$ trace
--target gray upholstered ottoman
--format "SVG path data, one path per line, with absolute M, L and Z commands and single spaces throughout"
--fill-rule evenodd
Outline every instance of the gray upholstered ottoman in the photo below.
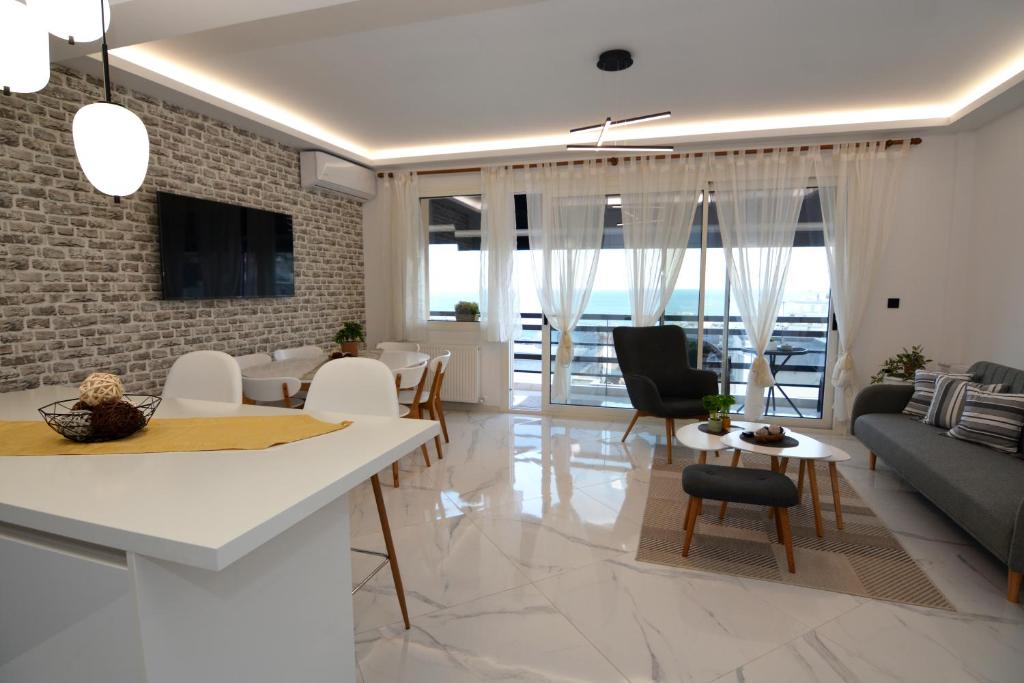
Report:
M 765 470 L 734 468 L 716 465 L 696 464 L 685 467 L 682 476 L 682 489 L 690 496 L 684 523 L 685 536 L 682 555 L 687 557 L 692 540 L 702 500 L 706 498 L 720 501 L 766 506 L 773 509 L 778 541 L 785 545 L 789 573 L 796 572 L 788 514 L 788 508 L 798 504 L 797 487 L 791 479 L 783 474 Z

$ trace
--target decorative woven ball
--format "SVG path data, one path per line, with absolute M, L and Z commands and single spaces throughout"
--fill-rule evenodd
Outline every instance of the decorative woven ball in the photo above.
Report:
M 91 422 L 93 437 L 112 440 L 129 436 L 145 426 L 146 420 L 142 412 L 135 406 L 125 401 L 115 401 L 117 402 L 101 404 L 92 409 Z
M 122 381 L 115 375 L 107 373 L 91 373 L 79 387 L 81 401 L 90 406 L 98 406 L 106 404 L 119 402 L 125 393 Z

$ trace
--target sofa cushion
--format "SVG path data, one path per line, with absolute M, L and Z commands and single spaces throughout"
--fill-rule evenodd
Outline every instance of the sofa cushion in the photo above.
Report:
M 911 484 L 1003 561 L 1007 561 L 1018 509 L 1024 496 L 1024 460 L 1007 456 L 986 447 L 953 439 L 944 430 L 927 425 L 901 414 L 872 413 L 860 416 L 855 423 L 856 436 L 872 451 L 898 472 Z
M 963 380 L 972 380 L 972 374 L 953 374 L 938 372 L 919 370 L 915 372 L 914 383 L 914 392 L 903 411 L 905 414 L 920 418 L 925 417 L 933 400 L 936 382 L 941 377 L 946 376 Z
M 971 388 L 989 392 L 998 392 L 1003 390 L 1004 384 L 983 384 L 973 383 L 950 376 L 945 375 L 940 377 L 935 381 L 934 396 L 926 414 L 922 421 L 927 424 L 942 428 L 949 429 L 957 425 L 963 412 L 967 389 Z
M 1018 453 L 1022 429 L 1024 425 L 1024 394 L 1001 394 L 968 388 L 962 420 L 949 431 L 949 435 L 955 438 L 980 444 L 1008 454 Z

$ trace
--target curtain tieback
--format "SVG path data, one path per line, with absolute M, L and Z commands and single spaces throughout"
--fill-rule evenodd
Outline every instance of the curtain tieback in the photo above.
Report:
M 833 370 L 832 377 L 832 383 L 834 387 L 839 388 L 850 386 L 852 383 L 852 375 L 854 367 L 854 362 L 851 354 L 845 351 L 840 354 Z
M 556 363 L 561 366 L 568 368 L 571 364 L 574 354 L 574 347 L 570 330 L 561 332 L 556 354 Z
M 764 354 L 760 352 L 754 360 L 750 369 L 750 379 L 757 385 L 763 387 L 772 387 L 775 383 L 774 378 L 771 372 L 770 366 Z

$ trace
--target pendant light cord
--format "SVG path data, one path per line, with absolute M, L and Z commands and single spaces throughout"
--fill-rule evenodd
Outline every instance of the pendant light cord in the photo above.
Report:
M 99 0 L 101 7 L 101 16 L 102 46 L 101 44 L 104 83 L 105 101 L 111 104 L 111 93 L 108 50 L 105 24 L 106 24 L 104 0 Z

